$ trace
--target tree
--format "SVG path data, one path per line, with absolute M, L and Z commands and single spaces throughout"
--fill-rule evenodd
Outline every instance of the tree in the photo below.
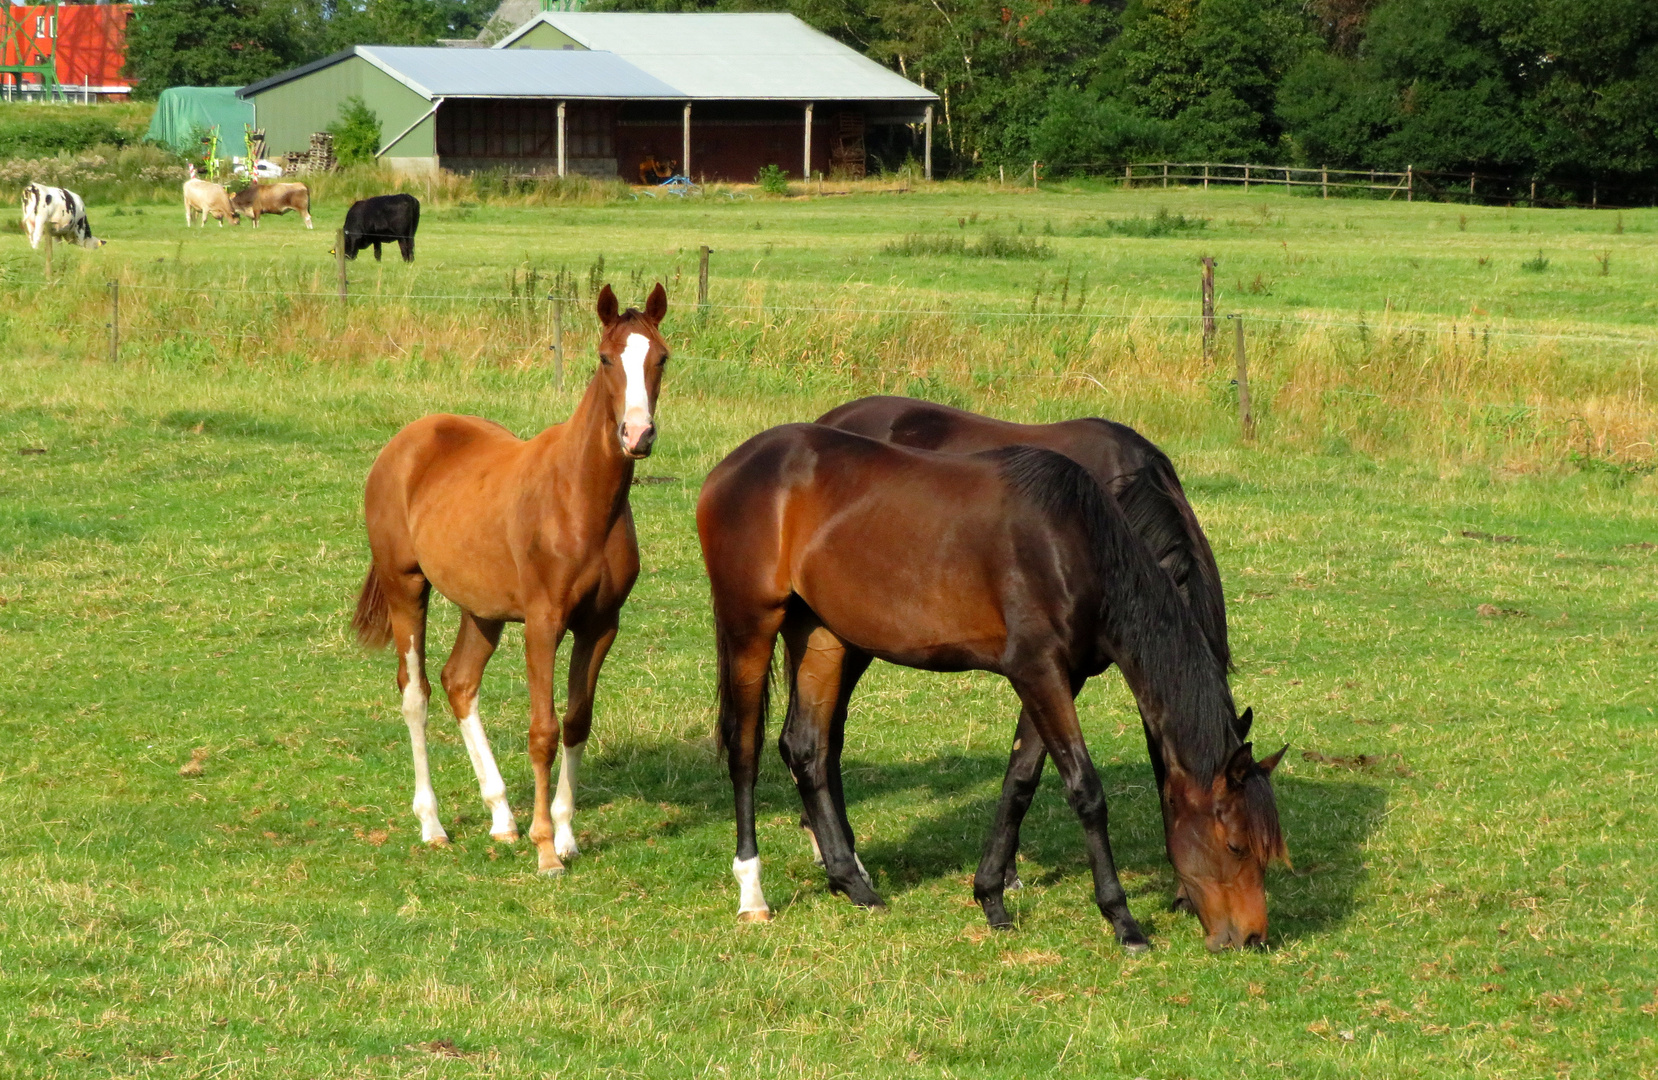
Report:
M 367 105 L 361 97 L 351 96 L 343 103 L 337 120 L 330 124 L 327 129 L 333 136 L 333 149 L 339 164 L 347 166 L 372 162 L 380 149 L 382 127 L 379 118 Z
M 278 0 L 152 0 L 134 7 L 127 29 L 125 74 L 134 81 L 135 97 L 156 98 L 162 89 L 178 85 L 243 85 L 300 63 L 316 54 L 315 28 L 320 13 L 305 0 L 283 3 Z

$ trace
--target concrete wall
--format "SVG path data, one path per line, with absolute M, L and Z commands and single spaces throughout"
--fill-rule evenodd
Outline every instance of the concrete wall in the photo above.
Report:
M 431 107 L 428 101 L 359 56 L 350 58 L 268 89 L 254 97 L 256 126 L 265 128 L 269 153 L 276 154 L 309 149 L 311 135 L 336 121 L 347 98 L 359 95 L 381 121 L 382 148 Z M 387 157 L 426 158 L 435 155 L 435 124 L 430 116 L 393 146 Z

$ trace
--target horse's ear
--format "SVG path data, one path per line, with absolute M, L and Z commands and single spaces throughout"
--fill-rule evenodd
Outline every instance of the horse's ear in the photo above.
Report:
M 1252 706 L 1234 720 L 1234 730 L 1240 740 L 1247 740 L 1253 722 Z
M 602 325 L 608 328 L 617 321 L 619 307 L 617 299 L 611 287 L 607 283 L 601 291 L 597 300 L 596 311 Z
M 1256 766 L 1252 750 L 1252 743 L 1246 742 L 1239 746 L 1233 753 L 1227 764 L 1225 771 L 1229 784 L 1241 787 Z
M 667 312 L 668 305 L 667 296 L 664 286 L 659 281 L 654 288 L 647 301 L 644 313 L 649 321 L 656 325 L 660 325 Z
M 1258 762 L 1258 766 L 1264 774 L 1270 775 L 1278 765 L 1289 748 L 1289 744 L 1285 744 L 1279 751 Z

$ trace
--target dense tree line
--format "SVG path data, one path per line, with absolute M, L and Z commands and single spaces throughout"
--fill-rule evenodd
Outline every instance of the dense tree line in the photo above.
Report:
M 1648 183 L 1658 177 L 1658 3 L 1653 0 L 599 0 L 592 6 L 620 10 L 786 10 L 940 94 L 939 157 L 958 175 L 1041 159 L 1051 170 L 1153 158 L 1305 164 L 1355 168 L 1465 170 Z M 245 82 L 354 42 L 418 43 L 472 34 L 487 19 L 492 0 L 151 0 L 134 11 L 132 67 L 146 92 L 177 82 Z

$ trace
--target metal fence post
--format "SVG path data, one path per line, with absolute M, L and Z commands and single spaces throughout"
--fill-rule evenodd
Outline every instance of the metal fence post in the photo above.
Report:
M 706 245 L 701 245 L 700 250 L 699 275 L 698 280 L 698 310 L 699 316 L 706 317 L 709 305 L 709 263 L 712 249 Z
M 556 296 L 553 300 L 553 336 L 550 348 L 553 353 L 555 381 L 555 389 L 562 390 L 564 359 L 562 339 L 562 330 L 564 299 Z
M 343 227 L 337 232 L 335 249 L 337 266 L 338 297 L 343 301 L 347 299 L 348 293 L 348 280 L 346 263 L 345 233 Z
M 112 280 L 107 284 L 110 292 L 111 314 L 109 328 L 109 357 L 112 364 L 118 362 L 119 356 L 119 282 Z
M 1236 383 L 1238 390 L 1238 401 L 1242 434 L 1245 441 L 1253 441 L 1255 434 L 1255 426 L 1249 394 L 1244 328 L 1242 314 L 1234 314 L 1227 317 L 1235 322 Z
M 1202 266 L 1201 288 L 1203 353 L 1206 361 L 1212 358 L 1216 329 L 1214 303 L 1214 280 L 1215 258 L 1206 256 L 1199 259 Z

